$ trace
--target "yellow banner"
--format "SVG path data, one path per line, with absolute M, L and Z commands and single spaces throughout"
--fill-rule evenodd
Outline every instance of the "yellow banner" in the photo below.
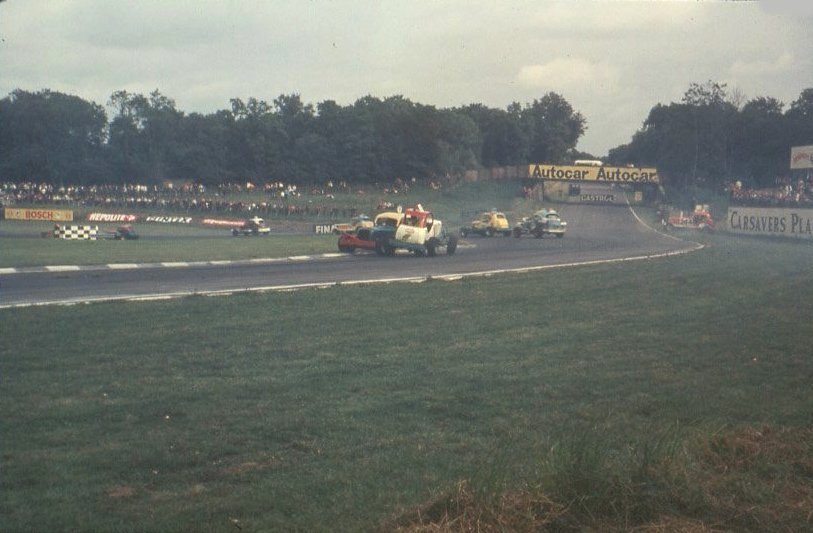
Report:
M 595 167 L 581 166 L 568 166 L 545 164 L 529 165 L 529 177 L 534 179 L 576 181 L 586 181 L 620 183 L 647 183 L 656 184 L 660 182 L 657 168 L 610 167 L 606 166 Z
M 67 221 L 73 221 L 73 211 L 69 210 L 28 209 L 14 208 L 5 208 L 5 219 L 10 220 L 46 221 L 56 221 L 60 222 Z

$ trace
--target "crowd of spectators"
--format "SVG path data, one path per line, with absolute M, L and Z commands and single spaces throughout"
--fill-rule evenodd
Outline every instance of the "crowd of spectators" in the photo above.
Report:
M 795 207 L 800 206 L 813 207 L 813 175 L 809 175 L 805 178 L 799 178 L 793 179 L 786 177 L 777 178 L 775 187 L 769 188 L 755 189 L 744 187 L 740 181 L 729 184 L 726 188 L 730 196 L 730 200 L 732 204 L 743 206 L 764 207 Z
M 414 178 L 410 181 L 398 179 L 386 184 L 372 184 L 351 186 L 346 182 L 329 180 L 322 184 L 306 186 L 280 182 L 267 182 L 258 184 L 248 181 L 240 183 L 229 182 L 213 187 L 192 183 L 177 183 L 167 182 L 152 185 L 132 184 L 77 185 L 59 186 L 43 183 L 24 183 L 0 182 L 0 205 L 42 205 L 100 210 L 105 209 L 143 209 L 173 212 L 227 215 L 304 216 L 343 218 L 355 216 L 358 212 L 359 201 L 347 200 L 352 195 L 359 197 L 370 195 L 384 198 L 408 192 L 417 182 Z M 441 185 L 428 181 L 427 186 L 437 190 Z M 349 205 L 337 205 L 337 194 Z M 388 200 L 380 199 L 379 205 L 395 205 Z

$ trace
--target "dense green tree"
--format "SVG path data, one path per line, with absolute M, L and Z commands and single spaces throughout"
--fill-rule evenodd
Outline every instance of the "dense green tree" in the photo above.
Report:
M 788 138 L 782 110 L 784 104 L 773 98 L 758 97 L 747 102 L 738 115 L 732 132 L 733 144 L 732 157 L 733 155 L 732 176 L 750 185 L 761 186 L 772 186 L 776 176 L 784 174 L 787 168 Z
M 578 140 L 584 134 L 586 121 L 580 113 L 574 111 L 571 105 L 559 94 L 551 92 L 522 109 L 520 117 L 529 141 L 528 155 L 531 162 L 557 162 L 566 160 L 568 152 L 574 149 Z
M 18 91 L 0 102 L 0 150 L 6 155 L 0 163 L 1 179 L 19 179 L 156 183 L 165 180 L 186 180 L 209 184 L 227 181 L 257 181 L 316 182 L 339 179 L 350 182 L 369 182 L 444 176 L 483 166 L 521 165 L 538 161 L 564 162 L 584 130 L 584 119 L 560 96 L 552 92 L 526 106 L 513 102 L 505 111 L 476 104 L 460 109 L 442 109 L 417 103 L 399 95 L 383 98 L 366 96 L 345 107 L 330 100 L 314 105 L 304 103 L 298 94 L 282 94 L 271 103 L 255 98 L 230 100 L 230 108 L 208 115 L 182 113 L 172 99 L 155 90 L 147 96 L 122 90 L 113 93 L 108 103 L 112 117 L 108 125 L 102 108 L 65 95 L 51 97 L 49 91 L 34 96 Z M 45 123 L 66 124 L 64 129 L 43 130 Z M 62 115 L 54 119 L 54 102 L 69 99 L 56 106 Z M 68 177 L 79 172 L 80 178 Z
M 721 188 L 727 182 L 738 179 L 755 186 L 773 186 L 776 176 L 788 174 L 788 159 L 791 146 L 813 144 L 813 89 L 806 89 L 783 115 L 784 104 L 773 98 L 761 97 L 752 98 L 738 109 L 739 97 L 728 95 L 725 84 L 708 82 L 704 84 L 691 84 L 680 103 L 660 104 L 653 107 L 643 125 L 629 143 L 610 150 L 608 158 L 611 163 L 655 166 L 660 169 L 668 187 L 680 189 L 698 185 Z
M 47 90 L 32 93 L 16 89 L 7 97 L 0 100 L 0 175 L 8 179 L 48 182 L 56 184 L 83 183 L 99 180 L 107 174 L 103 157 L 107 120 L 104 109 L 98 105 L 73 96 Z

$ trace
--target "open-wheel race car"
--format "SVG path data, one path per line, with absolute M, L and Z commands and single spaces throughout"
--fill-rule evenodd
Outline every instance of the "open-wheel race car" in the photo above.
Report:
M 258 217 L 254 217 L 245 221 L 241 226 L 233 228 L 231 231 L 233 236 L 239 236 L 243 235 L 248 236 L 267 235 L 270 233 L 270 229 L 262 218 Z
M 113 231 L 106 231 L 99 234 L 101 238 L 113 240 L 136 240 L 140 237 L 131 224 L 127 224 L 118 227 Z
M 540 209 L 530 217 L 523 217 L 516 225 L 513 229 L 513 234 L 517 239 L 523 235 L 531 235 L 537 238 L 541 238 L 547 235 L 554 235 L 558 238 L 562 238 L 566 232 L 567 222 L 563 221 L 557 211 L 550 209 Z
M 667 230 L 678 229 L 685 229 L 699 231 L 712 232 L 715 228 L 715 224 L 708 205 L 700 204 L 695 206 L 693 212 L 675 211 L 671 211 L 666 219 L 661 221 Z

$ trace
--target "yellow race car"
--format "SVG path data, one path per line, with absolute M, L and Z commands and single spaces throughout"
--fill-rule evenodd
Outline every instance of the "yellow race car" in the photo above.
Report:
M 460 233 L 462 237 L 466 237 L 471 234 L 475 234 L 488 237 L 501 234 L 506 237 L 510 236 L 512 232 L 510 225 L 507 218 L 504 213 L 494 210 L 482 213 L 467 226 L 460 229 Z

